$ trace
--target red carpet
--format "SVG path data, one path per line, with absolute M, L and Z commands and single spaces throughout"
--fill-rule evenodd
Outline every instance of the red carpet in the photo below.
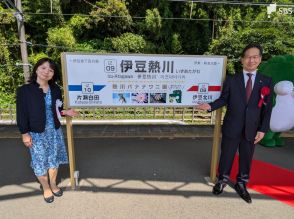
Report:
M 294 171 L 286 169 L 264 162 L 257 160 L 253 160 L 252 165 L 250 178 L 250 182 L 248 183 L 248 187 L 258 192 L 275 199 L 285 203 L 294 207 Z M 238 156 L 236 156 L 234 162 L 231 175 L 231 179 L 235 180 L 238 170 Z

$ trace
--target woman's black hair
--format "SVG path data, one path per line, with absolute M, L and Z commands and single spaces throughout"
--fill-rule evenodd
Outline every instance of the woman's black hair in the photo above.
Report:
M 52 59 L 45 57 L 47 58 L 42 58 L 39 60 L 37 62 L 34 66 L 32 74 L 29 80 L 30 83 L 35 82 L 36 82 L 37 78 L 37 74 L 36 71 L 39 66 L 47 62 L 48 62 L 50 67 L 54 72 L 54 74 L 51 80 L 48 81 L 48 84 L 52 85 L 53 84 L 60 79 L 59 76 L 59 72 L 58 67 Z

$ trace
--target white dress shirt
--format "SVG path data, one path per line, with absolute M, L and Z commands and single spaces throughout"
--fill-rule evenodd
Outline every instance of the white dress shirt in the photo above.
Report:
M 246 87 L 247 82 L 249 78 L 248 74 L 247 76 L 248 73 L 252 74 L 251 78 L 252 82 L 252 90 L 254 85 L 256 74 L 257 71 L 250 72 L 243 70 L 244 81 L 245 83 L 245 89 Z

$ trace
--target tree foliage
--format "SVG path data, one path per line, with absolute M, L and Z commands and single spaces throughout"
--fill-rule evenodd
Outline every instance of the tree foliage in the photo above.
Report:
M 105 0 L 100 2 L 96 2 L 97 8 L 94 8 L 90 13 L 91 17 L 88 21 L 89 29 L 95 32 L 94 36 L 101 38 L 102 37 L 115 37 L 120 35 L 125 32 L 127 32 L 131 30 L 132 21 L 132 17 L 131 17 L 127 8 L 124 1 L 116 0 Z
M 115 51 L 119 52 L 124 53 L 143 53 L 146 46 L 146 42 L 142 36 L 130 33 L 125 33 L 120 36 L 121 37 L 111 38 L 111 41 L 112 47 Z
M 148 8 L 146 11 L 146 15 L 145 20 L 146 30 L 150 32 L 150 33 L 153 37 L 158 38 L 160 36 L 160 32 L 162 27 L 162 20 L 159 12 L 157 8 L 156 8 L 149 10 Z
M 251 42 L 261 43 L 264 48 L 263 60 L 265 61 L 274 56 L 286 54 L 294 54 L 294 15 L 279 14 L 279 10 L 268 17 L 265 6 L 194 3 L 188 1 L 176 2 L 165 0 L 144 1 L 140 0 L 103 0 L 99 1 L 93 0 L 82 1 L 70 0 L 22 0 L 25 21 L 26 41 L 33 43 L 28 45 L 29 60 L 32 65 L 41 57 L 48 56 L 60 63 L 60 53 L 66 51 L 102 52 L 182 54 L 193 54 L 200 55 L 205 54 L 226 55 L 228 59 L 227 72 L 232 73 L 240 70 L 239 55 L 245 45 Z M 4 4 L 0 3 L 0 83 L 0 104 L 12 102 L 16 87 L 23 82 L 22 67 L 16 67 L 16 63 L 21 62 L 16 20 L 13 15 L 14 9 L 8 9 Z M 275 3 L 292 4 L 292 0 L 277 0 Z M 262 2 L 273 2 L 268 0 Z
M 64 51 L 70 51 L 74 48 L 76 41 L 73 35 L 73 31 L 68 27 L 67 26 L 65 27 L 55 28 L 51 28 L 48 30 L 48 34 L 47 41 L 49 47 L 47 49 L 48 54 L 52 54 L 50 55 L 55 59 L 60 59 L 60 53 Z
M 33 0 L 35 1 L 27 0 L 23 0 L 22 2 L 23 8 L 24 13 L 25 11 L 25 22 L 26 32 L 28 35 L 28 40 L 37 43 L 46 43 L 47 34 L 47 30 L 58 26 L 62 26 L 64 23 L 64 17 L 60 14 L 62 13 L 60 4 L 61 0 L 53 0 L 51 8 L 51 1 L 45 0 Z
M 293 30 L 290 29 L 294 26 L 293 19 L 286 18 L 287 22 L 284 24 L 284 28 L 278 24 L 277 26 L 275 22 L 279 19 L 282 23 L 285 16 L 277 15 L 272 15 L 273 23 L 265 22 L 260 21 L 265 21 L 266 14 L 262 11 L 256 18 L 260 23 L 256 22 L 250 23 L 245 21 L 245 26 L 243 22 L 238 26 L 234 25 L 232 17 L 226 25 L 220 29 L 220 37 L 215 39 L 211 42 L 208 54 L 212 54 L 227 55 L 229 59 L 228 62 L 228 72 L 233 73 L 240 70 L 241 66 L 239 60 L 242 49 L 248 44 L 253 42 L 260 43 L 263 47 L 264 51 L 263 56 L 263 60 L 267 60 L 276 55 L 289 54 L 294 54 L 294 37 Z M 288 23 L 292 19 L 292 24 Z
M 5 14 L 5 12 L 10 12 L 10 10 L 6 10 L 0 5 L 0 52 L 0 104 L 6 104 L 13 103 L 15 98 L 15 90 L 18 85 L 24 81 L 23 77 L 22 72 L 20 68 L 16 66 L 16 63 L 19 62 L 19 52 L 16 46 L 14 48 L 14 44 L 18 43 L 17 38 L 17 34 L 12 30 L 14 30 L 13 26 L 16 25 L 15 18 L 11 13 Z

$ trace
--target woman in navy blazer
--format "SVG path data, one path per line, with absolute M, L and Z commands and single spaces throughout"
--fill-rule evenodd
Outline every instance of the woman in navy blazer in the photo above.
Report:
M 61 91 L 56 82 L 59 76 L 56 64 L 50 58 L 42 58 L 35 64 L 29 83 L 24 85 L 17 89 L 17 125 L 22 135 L 22 140 L 25 146 L 29 148 L 31 156 L 31 167 L 33 168 L 34 172 L 42 186 L 44 199 L 48 203 L 54 202 L 54 196 L 62 196 L 63 192 L 56 184 L 56 179 L 59 165 L 62 164 L 68 163 L 67 153 L 59 119 L 60 119 L 61 115 L 68 116 L 74 116 L 78 113 L 72 109 L 68 110 L 63 110 L 62 105 L 62 98 Z

